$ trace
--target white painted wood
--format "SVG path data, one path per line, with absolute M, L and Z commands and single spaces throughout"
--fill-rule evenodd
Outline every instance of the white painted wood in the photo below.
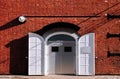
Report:
M 60 31 L 56 32 L 54 29 L 54 31 L 46 32 L 47 33 L 43 34 L 44 39 L 45 37 L 45 53 L 44 58 L 45 60 L 44 65 L 45 63 L 44 68 L 45 72 L 44 70 L 44 75 L 48 75 L 49 74 L 48 69 L 49 71 L 49 55 L 48 57 L 49 51 L 49 46 L 47 44 L 49 38 L 55 35 L 64 34 L 70 36 L 74 38 L 76 43 L 76 49 L 75 47 L 76 51 L 77 52 L 78 52 L 78 47 L 77 49 L 78 45 L 78 39 L 79 35 L 76 34 L 75 36 L 75 33 L 74 33 L 63 31 L 64 30 L 63 28 L 61 32 L 59 28 L 58 30 Z M 78 56 L 77 58 L 78 54 L 79 53 L 76 53 L 76 68 L 75 72 L 76 70 L 76 75 L 78 75 L 78 65 L 79 67 L 78 63 L 79 65 L 78 60 Z
M 78 54 L 77 52 L 78 56 L 77 57 L 78 61 L 77 59 L 78 67 L 77 65 L 78 69 L 77 67 L 78 70 L 77 75 L 94 75 L 95 73 L 95 66 L 94 53 L 94 49 L 95 51 L 94 46 L 94 42 L 95 44 L 94 39 L 94 33 L 91 33 L 81 36 L 79 40 L 78 41 Z
M 89 46 L 85 47 L 81 47 L 81 53 L 86 54 L 92 53 L 91 52 L 91 47 Z
M 44 67 L 44 42 L 43 38 L 39 35 L 34 33 L 29 33 L 29 60 L 28 67 L 29 65 L 28 70 L 28 74 L 31 75 L 43 75 L 44 69 L 43 71 Z

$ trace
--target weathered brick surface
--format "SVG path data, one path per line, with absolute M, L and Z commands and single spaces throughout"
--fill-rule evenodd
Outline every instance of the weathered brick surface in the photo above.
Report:
M 95 59 L 96 63 L 95 65 L 96 73 L 97 74 L 120 74 L 120 56 L 108 57 L 107 56 L 108 47 L 111 52 L 120 52 L 120 38 L 112 38 L 106 39 L 106 36 L 107 32 L 116 34 L 120 33 L 120 21 L 119 19 L 115 19 L 107 20 L 104 14 L 107 13 L 119 15 L 120 13 L 120 7 L 119 0 L 25 0 L 0 0 L 0 74 L 14 74 L 11 70 L 12 67 L 20 68 L 21 73 L 26 72 L 22 68 L 22 67 L 27 59 L 26 58 L 27 54 L 25 48 L 26 48 L 27 36 L 29 32 L 34 32 L 41 29 L 45 26 L 52 23 L 59 22 L 66 22 L 71 23 L 77 25 L 82 28 L 77 32 L 81 35 L 91 32 L 95 32 L 96 36 L 95 43 L 95 48 L 96 52 L 95 54 L 97 58 Z M 97 15 L 101 17 L 93 18 L 66 18 L 62 17 L 58 18 L 38 18 L 40 17 L 34 18 L 27 18 L 27 22 L 23 24 L 18 24 L 18 25 L 12 21 L 21 15 L 30 16 L 88 16 Z M 19 62 L 22 64 L 17 63 L 13 63 L 14 65 L 13 67 L 10 62 L 15 62 L 15 61 Z M 21 57 L 15 57 L 17 52 L 20 56 Z M 25 53 L 25 56 L 22 56 L 22 53 Z M 20 50 L 24 50 L 24 52 Z

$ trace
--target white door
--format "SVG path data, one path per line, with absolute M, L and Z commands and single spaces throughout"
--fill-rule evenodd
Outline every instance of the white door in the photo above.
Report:
M 53 74 L 57 73 L 55 72 L 60 73 L 60 69 L 61 69 L 60 65 L 57 63 L 60 63 L 60 59 L 61 55 L 60 57 L 61 47 L 61 43 L 59 42 L 48 42 L 49 46 L 49 74 Z
M 76 53 L 75 49 L 76 45 L 75 47 L 75 41 L 65 41 L 67 42 L 63 42 L 63 46 L 61 47 L 62 53 L 62 58 L 61 56 L 62 64 L 62 69 L 61 70 L 63 74 L 75 74 L 75 69 L 76 71 L 75 66 L 75 51 Z
M 49 52 L 50 50 L 49 55 L 49 74 L 75 74 L 75 42 L 69 41 L 70 42 L 66 41 L 65 42 L 61 41 L 58 41 L 56 42 L 49 42 Z
M 71 39 L 70 41 L 66 41 L 69 40 L 69 36 L 67 38 L 67 34 L 66 37 L 65 35 L 59 35 L 55 37 L 51 38 L 52 39 L 48 41 L 48 45 L 49 51 L 48 50 L 49 54 L 49 74 L 75 74 L 75 43 L 74 39 Z M 63 38 L 62 40 L 62 38 L 65 36 L 65 41 Z M 55 39 L 57 37 L 57 39 L 60 38 L 59 40 L 56 40 Z M 54 40 L 53 42 L 53 38 L 54 38 Z M 72 38 L 71 36 L 70 38 Z
M 44 67 L 44 42 L 43 38 L 39 35 L 34 33 L 29 33 L 29 51 L 28 49 L 29 53 L 28 62 L 29 60 L 28 65 L 28 74 L 31 75 L 43 75 L 44 69 L 43 71 Z
M 95 73 L 95 66 L 94 51 L 95 51 L 94 44 L 95 43 L 94 38 L 94 33 L 91 33 L 84 35 L 80 37 L 78 45 L 77 61 L 78 66 L 77 67 L 78 70 L 77 75 L 94 75 Z

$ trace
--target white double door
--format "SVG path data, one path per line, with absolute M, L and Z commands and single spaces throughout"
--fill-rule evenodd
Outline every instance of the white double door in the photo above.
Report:
M 93 33 L 87 34 L 82 36 L 76 41 L 70 38 L 68 42 L 68 37 L 63 35 L 56 38 L 63 38 L 63 36 L 65 40 L 63 41 L 59 41 L 56 39 L 57 41 L 49 41 L 48 39 L 47 43 L 43 43 L 45 42 L 42 36 L 39 35 L 34 33 L 29 33 L 29 47 L 28 68 L 28 74 L 31 75 L 40 75 L 57 74 L 68 74 L 85 75 L 94 75 L 95 73 L 95 58 L 94 60 L 95 48 L 94 46 L 95 42 L 94 43 L 95 34 Z M 53 39 L 55 40 L 55 38 Z M 53 40 L 52 38 L 51 40 Z
M 48 42 L 49 52 L 49 74 L 75 74 L 75 42 L 73 41 L 50 41 Z

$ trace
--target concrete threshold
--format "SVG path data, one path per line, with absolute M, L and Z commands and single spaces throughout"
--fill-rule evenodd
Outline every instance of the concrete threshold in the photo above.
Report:
M 90 76 L 81 76 L 67 75 L 55 75 L 41 76 L 28 76 L 14 75 L 0 75 L 0 79 L 120 79 L 120 76 L 118 75 L 113 75 L 115 76 L 111 75 L 113 76 L 109 75 L 104 75 Z

